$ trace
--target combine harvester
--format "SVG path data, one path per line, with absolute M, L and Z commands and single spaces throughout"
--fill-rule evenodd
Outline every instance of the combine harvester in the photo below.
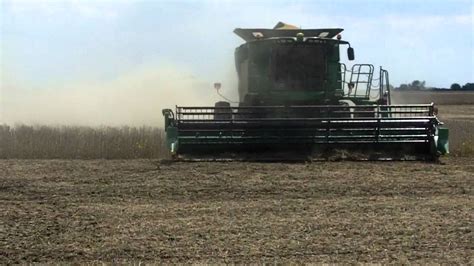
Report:
M 374 78 L 375 67 L 370 64 L 354 64 L 349 70 L 340 60 L 340 46 L 348 45 L 347 54 L 349 60 L 354 60 L 354 50 L 347 41 L 341 40 L 342 28 L 321 29 L 302 29 L 280 22 L 272 29 L 235 29 L 234 33 L 246 41 L 235 50 L 235 61 L 238 77 L 239 103 L 234 106 L 224 101 L 218 102 L 212 107 L 189 107 L 177 106 L 175 110 L 163 109 L 168 148 L 173 158 L 196 160 L 299 160 L 340 159 L 379 160 L 437 160 L 440 155 L 448 153 L 448 131 L 437 118 L 437 110 L 433 104 L 391 105 L 389 79 L 388 72 L 380 67 L 378 71 L 378 78 Z M 217 82 L 214 87 L 219 91 L 221 85 Z

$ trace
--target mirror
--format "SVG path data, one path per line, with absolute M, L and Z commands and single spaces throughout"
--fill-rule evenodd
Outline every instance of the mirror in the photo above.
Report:
M 352 61 L 353 60 L 355 59 L 354 50 L 352 47 L 349 47 L 347 50 L 348 59 Z

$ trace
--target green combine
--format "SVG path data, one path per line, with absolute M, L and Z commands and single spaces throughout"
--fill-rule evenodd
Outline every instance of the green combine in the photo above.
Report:
M 235 61 L 238 77 L 239 104 L 232 104 L 225 101 L 217 102 L 214 106 L 200 107 L 176 106 L 175 110 L 163 109 L 168 148 L 174 159 L 251 160 L 257 159 L 269 160 L 318 159 L 338 156 L 342 158 L 375 160 L 398 159 L 412 159 L 435 160 L 441 155 L 448 153 L 448 131 L 437 118 L 437 110 L 433 104 L 400 105 L 391 104 L 389 73 L 381 68 L 376 70 L 372 64 L 355 64 L 350 68 L 340 61 L 340 46 L 347 46 L 348 60 L 354 60 L 354 50 L 347 41 L 341 40 L 342 28 L 321 29 L 301 29 L 280 22 L 272 29 L 235 29 L 234 33 L 246 41 L 235 50 Z M 221 84 L 215 84 L 217 90 Z

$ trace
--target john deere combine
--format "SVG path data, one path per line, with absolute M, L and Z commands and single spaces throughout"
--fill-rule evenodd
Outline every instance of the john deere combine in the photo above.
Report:
M 224 101 L 208 107 L 189 107 L 177 106 L 175 110 L 163 109 L 168 147 L 174 158 L 217 159 L 275 159 L 280 160 L 325 158 L 339 154 L 342 158 L 363 159 L 435 159 L 448 152 L 448 131 L 437 118 L 437 111 L 433 104 L 401 105 L 391 104 L 388 72 L 381 68 L 376 71 L 372 64 L 355 64 L 348 68 L 340 60 L 340 46 L 347 46 L 348 60 L 354 60 L 354 50 L 347 41 L 341 40 L 342 28 L 321 29 L 302 29 L 280 22 L 272 29 L 235 29 L 234 33 L 246 41 L 235 50 L 235 61 L 238 77 L 239 103 L 234 105 Z

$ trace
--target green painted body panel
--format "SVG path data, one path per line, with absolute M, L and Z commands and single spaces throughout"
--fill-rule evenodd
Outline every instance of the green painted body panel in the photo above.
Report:
M 438 132 L 437 149 L 439 153 L 444 154 L 448 154 L 449 152 L 449 129 L 444 127 L 438 127 Z
M 267 39 L 248 42 L 237 48 L 235 54 L 237 71 L 239 76 L 239 94 L 240 102 L 247 102 L 248 105 L 266 105 L 295 104 L 307 105 L 328 104 L 338 104 L 339 100 L 343 99 L 343 93 L 341 83 L 341 67 L 339 62 L 340 58 L 338 41 L 330 39 L 326 40 L 319 40 L 299 42 L 292 39 Z M 310 86 L 298 88 L 280 87 L 276 85 L 274 69 L 278 67 L 276 62 L 272 62 L 272 56 L 281 46 L 296 50 L 301 49 L 313 50 L 315 54 L 321 54 L 325 56 L 321 61 L 324 65 L 323 73 L 317 73 L 322 75 L 323 82 L 315 86 Z

